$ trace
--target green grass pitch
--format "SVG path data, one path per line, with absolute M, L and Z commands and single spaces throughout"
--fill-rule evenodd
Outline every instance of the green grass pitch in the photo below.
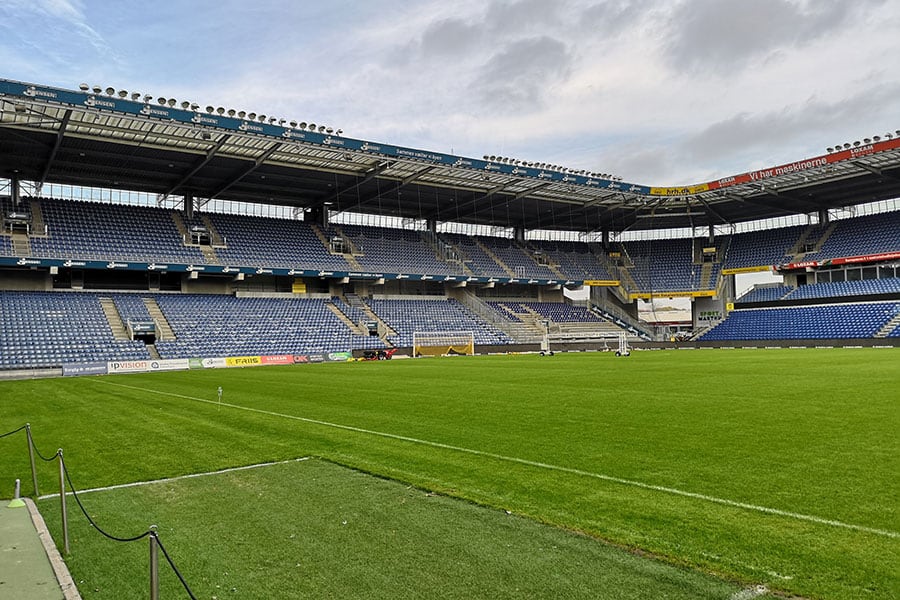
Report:
M 900 355 L 892 348 L 635 352 L 627 359 L 599 353 L 457 358 L 259 368 L 0 383 L 0 434 L 30 421 L 38 447 L 46 454 L 62 446 L 76 486 L 84 489 L 310 456 L 323 459 L 85 495 L 84 503 L 103 528 L 128 536 L 156 522 L 168 549 L 200 597 L 276 597 L 435 597 L 730 598 L 744 588 L 762 583 L 776 594 L 818 598 L 896 598 L 900 593 Z M 146 592 L 146 544 L 129 551 L 91 531 L 70 501 L 73 552 L 69 560 L 76 581 L 86 580 L 85 597 L 142 597 Z M 23 436 L 0 439 L 0 471 L 5 482 L 18 477 L 31 488 Z M 40 467 L 41 493 L 52 493 L 57 476 L 53 464 Z M 58 500 L 39 502 L 53 532 L 58 531 Z M 108 558 L 135 552 L 136 568 Z M 224 388 L 223 405 L 217 404 L 216 387 Z

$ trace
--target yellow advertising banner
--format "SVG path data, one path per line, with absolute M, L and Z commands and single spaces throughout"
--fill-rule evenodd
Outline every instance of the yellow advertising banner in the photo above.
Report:
M 697 185 L 680 187 L 650 187 L 650 195 L 665 196 L 684 196 L 691 195 L 707 191 L 709 190 L 709 184 L 701 184 Z
M 638 299 L 669 298 L 683 298 L 712 297 L 716 296 L 716 290 L 700 290 L 698 291 L 682 291 L 660 292 L 647 293 L 643 292 L 635 293 L 629 295 L 631 300 Z
M 261 356 L 246 356 L 242 357 L 228 357 L 225 359 L 227 367 L 232 367 L 257 366 L 262 364 Z
M 734 268 L 724 269 L 720 272 L 724 275 L 730 275 L 748 273 L 770 271 L 772 266 L 754 266 L 752 267 L 748 267 Z
M 615 287 L 620 285 L 620 280 L 586 280 L 582 283 L 586 286 L 595 287 Z

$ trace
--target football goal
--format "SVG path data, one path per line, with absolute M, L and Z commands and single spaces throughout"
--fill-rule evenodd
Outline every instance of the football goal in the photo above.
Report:
M 437 332 L 413 332 L 413 356 L 438 356 L 456 354 L 460 355 L 464 354 L 469 355 L 474 355 L 474 333 L 470 331 L 441 331 Z

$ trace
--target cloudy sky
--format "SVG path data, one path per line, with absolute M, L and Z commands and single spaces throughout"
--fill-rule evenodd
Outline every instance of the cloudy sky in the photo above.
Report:
M 691 184 L 825 153 L 827 146 L 900 129 L 900 3 L 895 0 L 328 0 L 197 0 L 141 2 L 121 0 L 0 0 L 0 77 L 75 89 L 82 82 L 340 127 L 352 137 L 476 157 L 493 154 L 617 174 L 632 182 L 653 185 Z

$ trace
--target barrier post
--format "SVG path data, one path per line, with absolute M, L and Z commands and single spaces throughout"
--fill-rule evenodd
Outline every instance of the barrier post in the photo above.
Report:
M 152 525 L 150 528 L 149 540 L 150 546 L 150 564 L 149 568 L 150 576 L 150 600 L 159 600 L 159 584 L 158 561 L 158 544 L 156 526 Z
M 35 464 L 34 451 L 34 447 L 29 423 L 26 423 L 26 434 L 31 468 L 35 498 L 39 497 L 39 492 Z
M 62 523 L 64 548 L 65 553 L 69 555 L 69 542 L 67 518 L 65 491 L 65 469 L 63 455 L 63 450 L 60 448 L 57 453 L 59 461 L 59 473 L 60 495 Z

